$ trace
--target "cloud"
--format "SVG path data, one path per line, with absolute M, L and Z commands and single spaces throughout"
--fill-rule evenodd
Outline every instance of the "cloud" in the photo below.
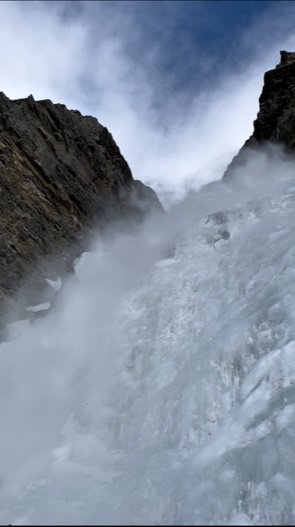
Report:
M 279 60 L 279 48 L 294 49 L 295 42 L 291 21 L 294 10 L 287 2 L 280 2 L 282 9 L 273 6 L 251 27 L 235 38 L 232 47 L 239 48 L 239 53 L 233 53 L 233 60 L 223 60 L 221 51 L 216 50 L 216 56 L 206 50 L 206 43 L 192 37 L 187 22 L 192 13 L 193 3 L 144 2 L 140 11 L 135 2 L 126 2 L 123 8 L 120 2 L 22 2 L 3 2 L 0 6 L 0 57 L 1 61 L 0 88 L 11 98 L 27 97 L 31 92 L 36 99 L 48 98 L 97 117 L 111 132 L 132 169 L 134 177 L 152 185 L 166 205 L 181 198 L 190 187 L 197 188 L 204 183 L 221 177 L 227 165 L 252 131 L 252 124 L 258 109 L 258 98 L 261 91 L 264 71 L 274 66 Z M 199 2 L 195 26 L 196 34 L 209 18 L 205 3 Z M 196 79 L 204 79 L 199 84 L 186 76 L 187 70 L 181 64 L 186 58 L 196 67 Z M 216 68 L 217 58 L 223 65 Z M 193 55 L 198 57 L 197 62 L 192 62 Z M 173 47 L 174 61 L 170 59 Z M 224 31 L 230 31 L 231 27 L 224 27 Z

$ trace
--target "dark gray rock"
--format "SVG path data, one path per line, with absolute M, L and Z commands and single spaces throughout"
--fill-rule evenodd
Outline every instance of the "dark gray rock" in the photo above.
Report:
M 64 104 L 54 104 L 49 100 L 35 101 L 32 95 L 25 99 L 10 100 L 0 91 L 0 320 L 14 303 L 16 292 L 28 302 L 42 302 L 48 299 L 49 289 L 43 286 L 46 277 L 64 276 L 76 257 L 86 248 L 94 229 L 103 229 L 112 222 L 126 222 L 141 221 L 151 210 L 164 211 L 154 191 L 132 177 L 131 171 L 109 131 L 92 116 L 82 116 L 78 110 L 68 110 Z
M 263 89 L 259 99 L 259 111 L 255 120 L 253 133 L 230 163 L 223 177 L 225 181 L 231 179 L 235 169 L 244 165 L 247 161 L 249 151 L 264 148 L 270 143 L 283 145 L 285 151 L 293 154 L 295 149 L 295 52 L 280 51 L 281 61 L 275 68 L 265 73 Z

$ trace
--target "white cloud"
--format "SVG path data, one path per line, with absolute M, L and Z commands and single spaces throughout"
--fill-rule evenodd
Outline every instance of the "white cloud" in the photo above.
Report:
M 294 49 L 295 40 L 291 30 L 285 31 L 284 12 L 277 20 L 275 32 L 273 19 L 265 17 L 250 30 L 241 35 L 241 46 L 248 49 L 257 40 L 257 52 L 247 60 L 243 60 L 244 67 L 228 65 L 224 73 L 216 77 L 216 83 L 202 92 L 197 92 L 187 100 L 184 78 L 182 93 L 173 91 L 167 84 L 166 90 L 157 90 L 161 78 L 153 65 L 162 47 L 143 42 L 146 38 L 136 21 L 136 10 L 125 11 L 116 5 L 107 10 L 105 2 L 81 3 L 75 6 L 81 10 L 78 16 L 65 16 L 67 4 L 31 2 L 27 3 L 3 2 L 0 6 L 0 86 L 9 98 L 27 97 L 31 92 L 36 99 L 48 98 L 97 117 L 111 132 L 131 167 L 134 177 L 152 185 L 162 199 L 176 199 L 182 196 L 188 186 L 197 187 L 206 182 L 220 177 L 231 159 L 252 131 L 252 124 L 258 109 L 258 98 L 261 91 L 264 71 L 274 66 L 279 60 L 279 48 Z M 137 60 L 127 51 L 130 41 L 141 50 L 141 59 Z M 267 28 L 271 25 L 275 39 L 270 46 Z M 162 100 L 156 98 L 164 91 Z M 262 47 L 265 40 L 267 47 Z

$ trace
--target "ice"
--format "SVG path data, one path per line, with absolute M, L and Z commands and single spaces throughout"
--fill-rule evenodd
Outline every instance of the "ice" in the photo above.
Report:
M 62 284 L 62 280 L 59 276 L 58 279 L 55 281 L 51 280 L 46 278 L 47 283 L 54 289 L 54 291 L 58 292 L 61 288 Z
M 11 327 L 12 339 L 0 345 L 0 519 L 2 524 L 203 525 L 253 525 L 294 524 L 295 475 L 295 309 L 294 176 L 267 193 L 219 211 L 211 205 L 205 210 L 204 200 L 192 208 L 191 219 L 170 215 L 137 231 L 97 243 L 92 252 L 84 253 L 76 263 L 76 279 L 63 283 L 63 294 L 58 309 L 54 308 L 35 325 L 18 323 Z
M 236 526 L 243 525 L 253 525 L 248 515 L 244 513 L 238 513 L 234 515 L 233 516 L 230 520 L 227 525 L 238 525 Z
M 50 309 L 51 305 L 51 303 L 49 302 L 44 302 L 46 303 L 42 303 L 35 306 L 29 306 L 24 309 L 28 312 L 36 313 L 37 312 L 46 310 Z

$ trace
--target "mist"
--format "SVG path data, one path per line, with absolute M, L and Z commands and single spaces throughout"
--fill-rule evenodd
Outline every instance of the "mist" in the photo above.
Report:
M 153 268 L 162 262 L 176 261 L 175 246 L 192 228 L 213 218 L 214 213 L 235 209 L 247 201 L 260 200 L 257 215 L 261 214 L 261 198 L 270 196 L 292 179 L 294 172 L 294 160 L 285 155 L 279 147 L 272 145 L 261 151 L 249 151 L 247 161 L 234 172 L 230 181 L 213 183 L 199 192 L 191 190 L 183 200 L 172 206 L 168 213 L 151 215 L 132 232 L 100 236 L 93 244 L 75 263 L 75 275 L 65 279 L 54 307 L 32 325 L 27 319 L 9 325 L 10 340 L 0 345 L 1 370 L 0 374 L 1 414 L 5 426 L 1 431 L 0 474 L 3 492 L 18 492 L 47 468 L 51 469 L 75 453 L 82 462 L 104 464 L 108 441 L 108 426 L 113 417 L 109 408 L 113 386 L 126 371 L 130 350 L 122 345 L 122 322 L 129 296 L 135 292 L 152 272 Z M 71 447 L 63 449 L 68 426 L 71 426 Z M 80 435 L 85 433 L 91 444 L 84 453 L 85 444 Z M 141 313 L 132 313 L 134 325 Z M 148 305 L 142 305 L 142 310 L 148 309 Z M 214 248 L 213 240 L 207 241 Z

